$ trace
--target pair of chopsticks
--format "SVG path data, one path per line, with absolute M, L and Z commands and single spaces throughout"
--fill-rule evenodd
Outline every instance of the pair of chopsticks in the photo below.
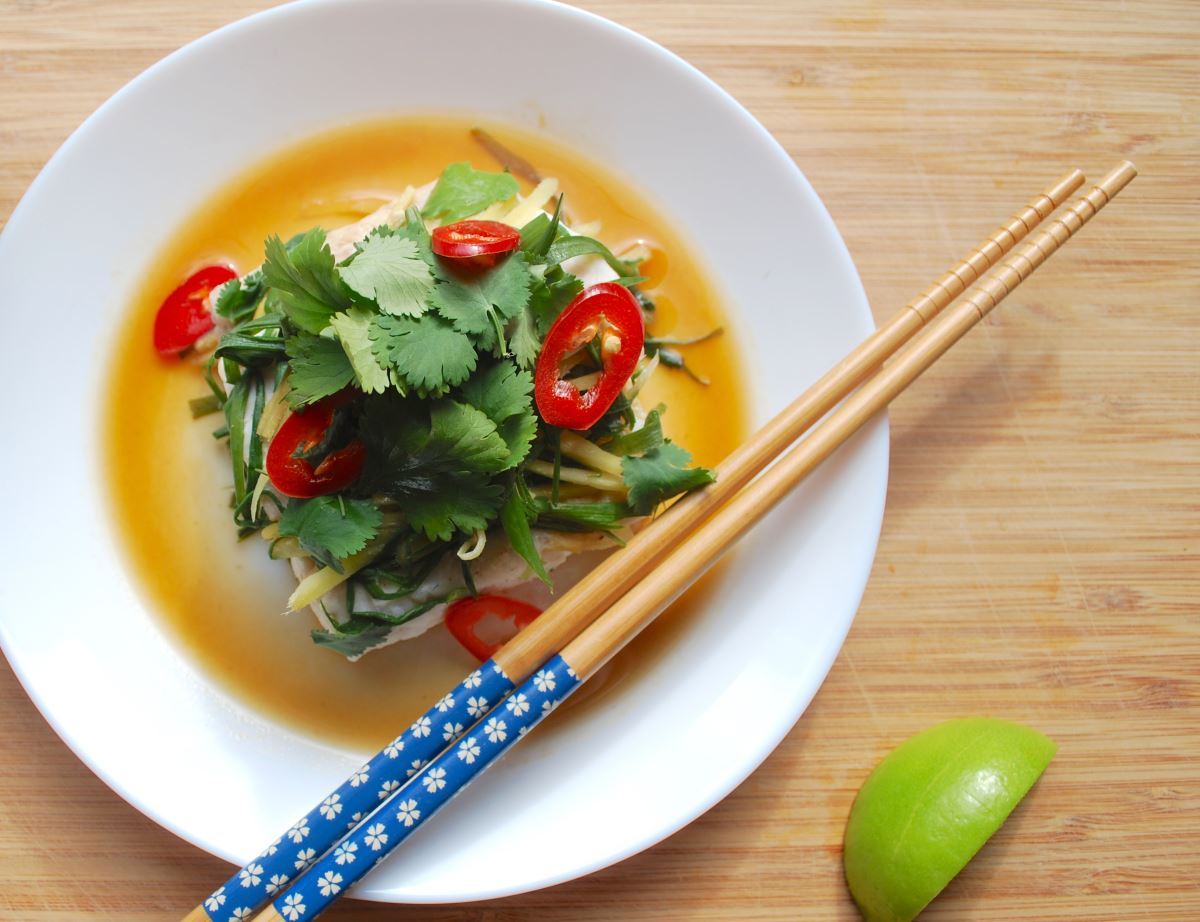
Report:
M 1035 199 L 842 360 L 719 466 L 717 482 L 677 501 L 592 572 L 274 842 L 192 911 L 183 922 L 243 920 L 271 900 L 256 920 L 299 922 L 318 915 L 600 668 L 813 469 L 912 382 L 1098 212 L 1137 174 L 1133 165 L 1125 161 L 1022 246 L 1017 245 L 1085 182 L 1077 169 Z M 788 450 L 820 418 L 827 418 Z

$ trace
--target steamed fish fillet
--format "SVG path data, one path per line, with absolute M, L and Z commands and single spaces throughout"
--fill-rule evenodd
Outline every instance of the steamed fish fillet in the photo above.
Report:
M 470 564 L 476 588 L 481 595 L 516 591 L 520 595 L 536 594 L 540 585 L 523 559 L 516 553 L 503 535 L 495 534 L 490 537 L 483 553 Z M 360 588 L 355 591 L 355 605 L 360 609 L 368 609 L 396 616 L 431 599 L 441 597 L 464 585 L 459 559 L 453 553 L 447 553 L 420 587 L 408 596 L 393 600 L 376 600 Z M 613 541 L 601 533 L 565 533 L 534 529 L 533 538 L 547 570 L 552 574 L 573 557 L 582 553 L 612 551 L 615 547 Z M 393 627 L 382 642 L 368 651 L 421 635 L 444 621 L 447 605 L 441 604 L 403 624 Z M 324 630 L 337 630 L 337 623 L 349 619 L 346 587 L 342 585 L 323 596 L 310 607 Z M 309 557 L 290 558 L 297 580 L 302 580 L 319 568 Z
M 339 262 L 352 254 L 356 243 L 360 241 L 376 228 L 382 225 L 397 226 L 403 221 L 406 209 L 412 205 L 423 208 L 437 182 L 430 182 L 418 188 L 407 187 L 399 197 L 375 210 L 358 221 L 335 229 L 327 233 L 326 240 L 335 259 Z
M 544 595 L 544 588 L 502 533 L 491 532 L 483 553 L 471 563 L 471 574 L 479 594 L 506 593 L 529 596 Z M 353 254 L 356 243 L 380 225 L 398 226 L 403 220 L 405 211 L 409 206 L 423 207 L 437 182 L 430 182 L 418 188 L 409 187 L 396 199 L 387 203 L 359 220 L 328 232 L 325 239 L 338 262 Z M 429 576 L 412 594 L 391 600 L 379 600 L 370 596 L 353 577 L 347 582 L 355 584 L 354 605 L 359 610 L 370 610 L 397 616 L 431 599 L 441 597 L 464 585 L 460 560 L 448 552 Z M 601 533 L 567 533 L 534 528 L 532 537 L 546 568 L 552 577 L 569 561 L 581 554 L 611 551 L 615 546 L 611 538 Z M 323 630 L 334 631 L 351 616 L 347 604 L 347 586 L 343 584 L 321 596 L 309 607 Z M 403 624 L 394 626 L 382 641 L 365 652 L 419 636 L 442 623 L 448 606 L 442 603 Z M 618 277 L 604 261 L 589 255 L 564 262 L 564 268 L 581 278 L 586 286 Z M 289 560 L 298 582 L 317 571 L 320 566 L 309 557 L 294 557 Z M 252 412 L 246 412 L 246 445 L 248 451 Z M 227 391 L 231 388 L 219 362 L 216 368 Z M 274 389 L 268 380 L 263 402 L 269 400 Z M 273 504 L 267 506 L 267 514 L 274 519 L 279 515 Z

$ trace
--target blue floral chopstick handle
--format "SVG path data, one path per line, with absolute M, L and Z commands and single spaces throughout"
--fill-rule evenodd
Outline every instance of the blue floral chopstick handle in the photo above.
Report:
M 332 852 L 316 863 L 273 902 L 274 910 L 287 922 L 306 922 L 321 913 L 343 892 L 362 877 L 550 712 L 580 684 L 578 677 L 563 659 L 556 655 L 481 721 L 464 734 L 460 742 L 437 757 L 415 777 L 410 785 L 367 818 Z
M 409 728 L 352 775 L 257 857 L 244 866 L 201 904 L 212 922 L 233 922 L 247 918 L 271 898 L 287 889 L 290 879 L 307 868 L 339 840 L 347 828 L 352 828 L 479 718 L 485 714 L 513 688 L 513 682 L 492 659 L 487 661 L 435 704 Z

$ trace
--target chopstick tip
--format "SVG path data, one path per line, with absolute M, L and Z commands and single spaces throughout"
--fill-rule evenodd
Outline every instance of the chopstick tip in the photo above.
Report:
M 1049 200 L 1051 208 L 1056 208 L 1066 202 L 1070 195 L 1080 188 L 1086 180 L 1085 174 L 1076 167 L 1061 179 L 1054 187 L 1044 193 L 1045 198 Z
M 1135 165 L 1130 161 L 1126 160 L 1121 162 L 1100 181 L 1098 187 L 1107 196 L 1111 197 L 1122 189 L 1139 174 Z

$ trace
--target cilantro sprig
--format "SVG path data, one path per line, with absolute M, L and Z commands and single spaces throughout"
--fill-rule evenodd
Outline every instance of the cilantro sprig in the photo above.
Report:
M 323 496 L 312 499 L 291 501 L 284 509 L 279 521 L 279 534 L 283 537 L 293 537 L 319 561 L 340 571 L 341 561 L 362 550 L 377 533 L 382 520 L 382 513 L 374 503 L 365 499 L 348 499 L 338 496 Z
M 661 503 L 673 496 L 714 482 L 716 476 L 707 469 L 690 467 L 692 457 L 685 449 L 665 439 L 662 444 L 639 457 L 630 455 L 623 458 L 621 464 L 623 478 L 629 488 L 629 504 L 637 515 L 648 515 Z
M 517 180 L 508 173 L 493 173 L 475 170 L 468 162 L 457 162 L 446 167 L 428 200 L 422 213 L 425 218 L 437 219 L 444 223 L 450 223 L 478 213 L 494 203 L 506 201 L 518 194 Z

